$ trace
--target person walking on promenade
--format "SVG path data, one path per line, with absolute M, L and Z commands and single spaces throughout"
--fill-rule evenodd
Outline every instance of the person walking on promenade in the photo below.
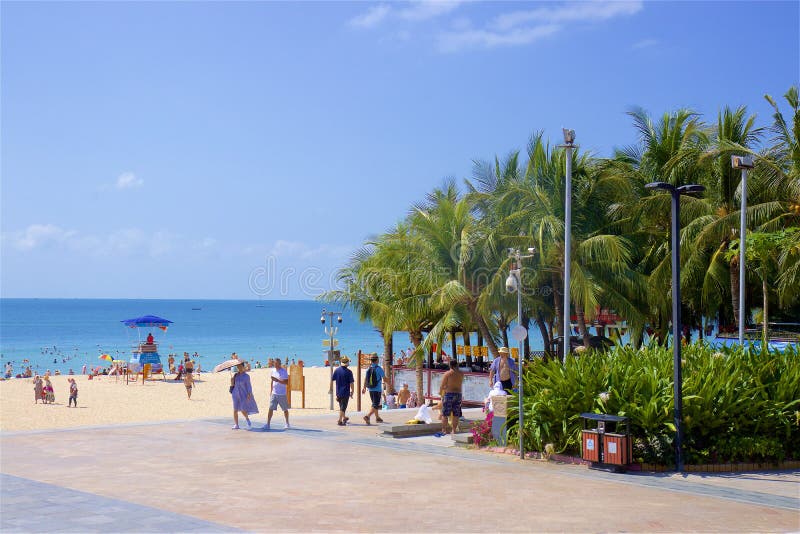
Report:
M 407 383 L 403 383 L 402 386 L 397 395 L 397 401 L 399 408 L 403 409 L 407 407 L 407 404 L 411 396 L 411 392 Z
M 332 381 L 331 388 L 336 383 L 336 397 L 339 407 L 339 419 L 337 424 L 344 427 L 349 419 L 346 415 L 346 411 L 349 401 L 353 397 L 354 391 L 354 377 L 352 371 L 348 368 L 349 362 L 349 357 L 343 356 L 340 361 L 340 367 L 335 370 L 332 376 Z
M 514 359 L 509 357 L 509 349 L 506 347 L 501 347 L 498 351 L 501 357 L 494 359 L 490 367 L 489 380 L 490 388 L 496 382 L 500 382 L 507 393 L 511 393 L 516 382 L 515 364 Z
M 43 382 L 40 376 L 38 374 L 34 376 L 33 385 L 34 383 L 35 402 L 37 405 L 39 400 L 44 398 L 43 391 Z
M 287 392 L 287 387 L 289 379 L 287 370 L 282 366 L 280 358 L 276 358 L 274 364 L 274 370 L 272 371 L 270 385 L 270 402 L 266 425 L 264 429 L 269 430 L 273 413 L 279 405 L 283 411 L 285 419 L 285 428 L 290 429 L 288 405 Z
M 72 405 L 77 408 L 78 387 L 74 378 L 68 378 L 69 385 L 69 393 L 68 408 Z
M 370 418 L 374 413 L 376 422 L 379 423 L 385 422 L 380 418 L 379 411 L 381 408 L 384 373 L 383 369 L 378 364 L 378 355 L 373 355 L 371 359 L 371 365 L 367 370 L 364 387 L 362 389 L 362 394 L 368 390 L 371 401 L 371 408 L 367 415 L 363 418 L 367 425 L 370 425 Z
M 462 389 L 464 374 L 460 371 L 456 360 L 450 360 L 449 365 L 450 369 L 443 375 L 439 393 L 442 397 L 442 431 L 445 435 L 451 431 L 454 436 L 458 429 L 459 418 L 462 416 Z M 448 416 L 450 419 L 450 429 L 448 429 Z
M 249 429 L 252 425 L 248 415 L 259 413 L 256 401 L 255 401 L 249 376 L 245 371 L 244 363 L 237 365 L 237 373 L 232 377 L 230 390 L 233 402 L 233 408 L 234 430 L 239 429 L 239 422 L 238 415 L 240 411 L 243 414 L 246 420 Z

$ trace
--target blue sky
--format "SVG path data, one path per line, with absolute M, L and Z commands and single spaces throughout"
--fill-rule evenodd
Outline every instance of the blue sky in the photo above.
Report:
M 4 2 L 0 4 L 2 57 L 0 294 L 5 297 L 248 298 L 310 298 L 329 285 L 333 273 L 365 239 L 388 228 L 446 177 L 469 178 L 473 160 L 488 160 L 523 147 L 535 130 L 558 142 L 562 125 L 575 129 L 580 147 L 603 157 L 636 139 L 625 111 L 639 105 L 655 116 L 682 107 L 694 108 L 713 122 L 720 107 L 746 105 L 763 126 L 772 122 L 764 93 L 779 97 L 800 78 L 799 2 L 498 2 L 204 3 L 186 2 Z

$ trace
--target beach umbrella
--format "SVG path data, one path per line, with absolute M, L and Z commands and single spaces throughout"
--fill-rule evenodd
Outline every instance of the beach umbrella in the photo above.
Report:
M 241 364 L 245 363 L 244 361 L 236 359 L 231 359 L 221 363 L 214 367 L 213 372 L 218 372 L 233 368 Z
M 113 359 L 110 355 L 106 354 L 102 354 L 99 358 L 101 360 L 107 361 L 112 363 Z

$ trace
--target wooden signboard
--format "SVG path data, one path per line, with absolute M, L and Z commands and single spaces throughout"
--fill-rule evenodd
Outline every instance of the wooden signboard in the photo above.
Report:
M 303 374 L 303 367 L 296 364 L 290 365 L 288 370 L 289 374 L 289 381 L 287 391 L 287 401 L 290 408 L 291 406 L 292 391 L 300 391 L 302 394 L 302 408 L 305 408 L 305 378 Z

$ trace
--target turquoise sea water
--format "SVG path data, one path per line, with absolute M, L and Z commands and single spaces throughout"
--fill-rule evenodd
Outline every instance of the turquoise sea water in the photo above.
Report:
M 105 363 L 97 359 L 100 354 L 107 353 L 116 359 L 130 359 L 131 349 L 138 339 L 136 330 L 124 327 L 121 320 L 149 314 L 160 316 L 173 321 L 167 332 L 152 329 L 164 362 L 168 353 L 199 352 L 202 368 L 207 369 L 224 360 L 234 351 L 244 358 L 264 361 L 270 357 L 303 359 L 307 365 L 321 365 L 324 361 L 322 340 L 328 338 L 319 319 L 324 304 L 313 301 L 133 300 L 92 299 L 0 299 L 0 350 L 4 370 L 6 362 L 13 361 L 14 375 L 24 370 L 22 359 L 28 359 L 34 371 L 55 370 L 79 372 L 84 364 L 90 368 Z M 343 353 L 348 355 L 359 351 L 383 353 L 382 339 L 369 323 L 361 323 L 353 313 L 345 312 L 336 337 Z M 408 344 L 408 337 L 400 332 L 395 336 L 397 353 Z M 142 341 L 149 331 L 141 329 Z
M 324 304 L 314 301 L 76 299 L 0 299 L 0 364 L 13 363 L 13 374 L 21 373 L 30 364 L 34 372 L 55 371 L 67 372 L 71 368 L 78 374 L 84 364 L 89 368 L 107 364 L 97 358 L 105 352 L 115 359 L 129 360 L 134 345 L 152 330 L 164 363 L 169 353 L 198 352 L 202 368 L 207 370 L 236 352 L 242 358 L 264 361 L 271 357 L 302 359 L 308 365 L 322 365 L 326 359 L 322 342 L 328 338 L 319 319 Z M 342 311 L 343 320 L 335 337 L 343 354 L 352 355 L 358 351 L 383 353 L 383 342 L 370 323 L 360 323 L 355 313 Z M 167 331 L 125 328 L 120 321 L 143 315 L 155 315 L 174 321 Z M 398 354 L 410 345 L 408 335 L 402 331 L 394 334 L 394 351 Z M 543 345 L 537 329 L 531 329 L 532 348 L 539 349 Z M 331 311 L 341 308 L 326 306 Z

